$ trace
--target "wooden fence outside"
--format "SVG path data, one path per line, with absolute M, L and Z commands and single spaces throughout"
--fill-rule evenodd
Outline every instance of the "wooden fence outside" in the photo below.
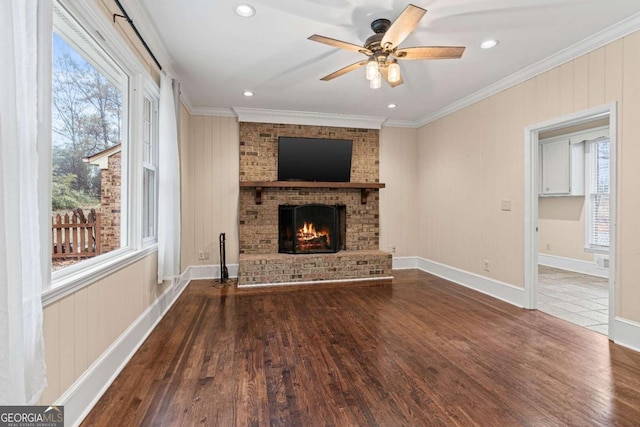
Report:
M 52 259 L 67 259 L 72 258 L 76 259 L 93 257 L 101 253 L 100 242 L 100 214 L 96 213 L 95 209 L 91 209 L 89 215 L 85 217 L 83 210 L 79 208 L 74 210 L 70 218 L 68 213 L 63 216 L 56 214 L 52 219 Z

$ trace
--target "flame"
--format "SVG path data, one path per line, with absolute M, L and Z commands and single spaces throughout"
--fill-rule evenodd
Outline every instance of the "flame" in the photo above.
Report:
M 326 238 L 326 243 L 330 245 L 330 237 L 328 231 L 324 230 L 317 231 L 313 223 L 304 222 L 303 227 L 299 229 L 297 234 L 299 241 L 303 241 L 305 242 L 324 237 Z

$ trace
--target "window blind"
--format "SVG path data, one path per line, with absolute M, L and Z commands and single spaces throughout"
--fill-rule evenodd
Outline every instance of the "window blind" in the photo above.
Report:
M 608 138 L 602 137 L 591 141 L 587 141 L 591 154 L 589 158 L 588 171 L 588 192 L 589 202 L 588 245 L 593 248 L 609 248 L 610 213 L 609 209 L 610 189 L 610 142 Z

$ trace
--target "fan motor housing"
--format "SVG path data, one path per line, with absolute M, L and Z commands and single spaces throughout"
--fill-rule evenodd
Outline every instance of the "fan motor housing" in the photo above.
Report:
M 373 52 L 379 51 L 382 50 L 381 42 L 384 36 L 384 33 L 378 33 L 380 34 L 375 34 L 366 39 L 365 46 L 363 46 Z
M 366 41 L 364 47 L 373 52 L 378 52 L 383 50 L 383 47 L 381 46 L 381 42 L 386 32 L 390 28 L 391 22 L 387 19 L 382 18 L 374 20 L 371 24 L 371 27 L 375 34 L 369 37 Z
M 383 34 L 390 28 L 391 24 L 391 22 L 387 19 L 381 18 L 375 20 L 371 23 L 371 27 L 375 34 Z

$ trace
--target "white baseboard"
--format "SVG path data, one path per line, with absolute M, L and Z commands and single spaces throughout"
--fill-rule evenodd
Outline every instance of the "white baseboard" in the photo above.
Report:
M 574 259 L 552 255 L 538 254 L 538 263 L 541 265 L 589 275 L 606 278 L 609 278 L 609 271 L 606 269 L 599 268 L 595 262 Z
M 188 269 L 190 273 L 190 279 L 195 280 L 218 279 L 220 278 L 220 267 L 219 263 L 214 265 L 208 265 L 190 266 Z M 231 264 L 226 266 L 229 273 L 229 277 L 234 278 L 238 277 L 239 264 Z
M 524 289 L 510 284 L 482 276 L 433 261 L 418 257 L 417 262 L 419 269 L 450 281 L 520 307 L 525 307 L 525 293 Z
M 393 257 L 392 260 L 392 270 L 414 269 L 418 269 L 418 257 Z
M 78 426 L 102 396 L 128 362 L 180 295 L 186 287 L 190 280 L 190 271 L 189 267 L 172 286 L 171 286 L 130 325 L 84 373 L 58 398 L 55 404 L 65 407 L 65 426 Z
M 615 317 L 614 322 L 614 342 L 620 345 L 631 349 L 640 353 L 640 323 L 618 317 Z

